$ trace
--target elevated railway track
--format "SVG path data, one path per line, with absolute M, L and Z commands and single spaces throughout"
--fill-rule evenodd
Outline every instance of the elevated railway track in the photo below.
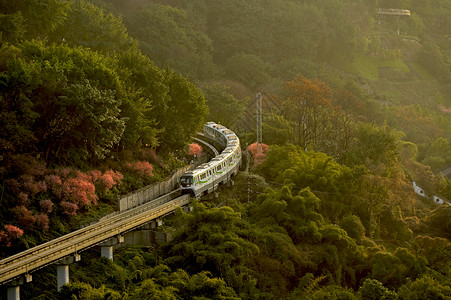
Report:
M 30 273 L 66 257 L 72 255 L 79 253 L 102 242 L 143 226 L 153 220 L 168 214 L 178 208 L 189 204 L 190 200 L 188 195 L 179 196 L 180 190 L 173 191 L 171 197 L 164 196 L 132 209 L 116 215 L 112 217 L 78 230 L 55 239 L 7 258 L 0 261 L 0 283 L 5 284 L 19 276 Z
M 96 223 L 11 256 L 0 261 L 0 285 L 12 285 L 8 290 L 8 299 L 19 299 L 19 285 L 23 282 L 23 278 L 31 278 L 31 273 L 50 264 L 64 265 L 67 270 L 58 274 L 58 290 L 63 284 L 68 282 L 68 265 L 83 251 L 94 246 L 100 245 L 104 248 L 112 248 L 111 244 L 115 240 L 123 240 L 123 234 L 137 229 L 182 207 L 189 205 L 191 199 L 189 194 L 181 195 L 181 188 L 176 189 L 153 200 L 147 198 L 145 203 L 138 206 L 128 206 L 126 210 L 115 213 L 102 219 Z M 212 157 L 211 163 L 204 163 L 202 168 L 187 172 L 181 177 L 191 176 L 196 172 L 204 175 L 221 170 L 216 177 L 212 178 L 212 186 L 227 182 L 238 170 L 241 159 L 241 152 L 238 138 L 234 133 L 223 126 L 210 122 L 204 125 L 204 131 L 210 134 L 194 139 L 203 145 Z M 187 188 L 195 190 L 202 184 L 196 181 Z M 182 189 L 186 191 L 187 187 L 181 184 Z M 209 143 L 215 143 L 214 147 Z

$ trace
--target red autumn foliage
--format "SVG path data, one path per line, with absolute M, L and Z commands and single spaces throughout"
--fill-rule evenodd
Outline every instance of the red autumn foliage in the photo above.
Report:
M 138 162 L 128 163 L 126 165 L 130 170 L 141 176 L 153 176 L 153 167 L 149 162 L 145 161 L 136 161 Z
M 162 166 L 164 161 L 157 155 L 154 149 L 148 148 L 142 148 L 139 152 L 140 154 L 138 158 L 137 159 L 141 160 L 148 161 L 152 164 Z
M 202 153 L 202 147 L 196 143 L 192 143 L 191 145 L 190 143 L 190 147 L 189 154 L 191 156 L 200 157 Z
M 64 200 L 72 202 L 76 204 L 80 207 L 88 206 L 92 204 L 96 205 L 98 198 L 95 192 L 95 187 L 93 183 L 85 179 L 76 177 L 78 178 L 72 178 L 65 180 L 62 186 L 62 195 Z
M 87 175 L 90 177 L 90 181 L 94 183 L 101 179 L 102 175 L 102 172 L 98 170 L 93 170 L 89 171 Z
M 15 238 L 19 237 L 23 235 L 23 230 L 13 225 L 6 225 L 4 226 L 6 231 L 9 236 Z
M 42 212 L 46 214 L 50 214 L 52 212 L 53 208 L 53 203 L 50 199 L 40 200 L 40 207 Z
M 4 227 L 6 231 L 0 231 L 0 243 L 3 244 L 7 247 L 11 247 L 12 243 L 11 242 L 15 239 L 23 235 L 23 230 L 13 225 L 5 225 Z
M 38 215 L 37 214 L 36 221 L 37 225 L 41 228 L 45 230 L 48 230 L 50 222 L 49 218 L 47 214 L 42 213 Z
M 29 211 L 24 205 L 15 207 L 11 210 L 13 214 L 17 218 L 17 222 L 21 225 L 29 228 L 33 227 L 36 222 L 36 217 L 33 216 L 31 211 Z
M 71 216 L 75 215 L 79 208 L 76 204 L 70 202 L 64 201 L 63 200 L 60 204 L 63 210 L 63 214 L 68 215 L 66 216 Z
M 28 194 L 21 192 L 20 192 L 18 196 L 18 201 L 19 199 L 18 203 L 21 205 L 28 205 L 29 203 L 29 199 Z
M 45 176 L 45 180 L 49 188 L 57 197 L 61 197 L 62 189 L 62 181 L 60 176 L 56 175 L 47 175 L 49 176 Z
M 257 153 L 257 143 L 252 143 L 254 144 L 249 145 L 247 149 L 251 154 L 255 161 L 264 159 L 269 148 L 269 146 L 267 145 L 262 143 L 261 146 L 261 152 Z
M 56 174 L 61 177 L 66 178 L 74 175 L 75 171 L 74 169 L 67 167 L 66 168 L 62 168 L 58 169 L 55 170 Z
M 36 194 L 40 191 L 39 190 L 34 179 L 31 175 L 23 175 L 21 176 L 22 184 L 23 188 L 28 192 L 29 192 L 31 196 L 37 195 Z
M 123 178 L 123 176 L 121 173 L 111 170 L 107 170 L 101 177 L 100 179 L 103 187 L 106 189 L 110 189 L 114 186 L 120 183 L 120 182 Z

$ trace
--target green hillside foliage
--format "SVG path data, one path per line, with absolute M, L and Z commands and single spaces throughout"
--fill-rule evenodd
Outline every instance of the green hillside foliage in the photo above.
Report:
M 114 211 L 118 196 L 160 179 L 168 174 L 173 168 L 183 165 L 182 160 L 195 132 L 200 129 L 208 112 L 205 96 L 188 78 L 169 68 L 160 69 L 137 48 L 137 41 L 129 36 L 121 18 L 88 1 L 52 1 L 1 1 L 0 44 L 0 145 L 1 219 L 0 240 L 2 256 L 30 247 L 56 236 L 66 233 L 85 222 L 92 222 L 100 215 Z M 175 158 L 174 150 L 179 150 L 178 159 Z

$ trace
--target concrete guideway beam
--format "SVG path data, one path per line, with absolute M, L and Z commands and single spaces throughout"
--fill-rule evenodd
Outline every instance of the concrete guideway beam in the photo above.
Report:
M 174 199 L 161 202 L 158 200 L 149 202 L 140 206 L 121 213 L 113 217 L 81 229 L 51 241 L 17 254 L 1 261 L 0 265 L 0 283 L 4 282 L 28 273 L 38 268 L 60 260 L 73 254 L 93 246 L 98 245 L 104 241 L 116 237 L 121 233 L 130 231 L 160 217 L 172 212 L 178 207 L 182 207 L 190 203 L 190 199 L 189 195 L 184 195 Z

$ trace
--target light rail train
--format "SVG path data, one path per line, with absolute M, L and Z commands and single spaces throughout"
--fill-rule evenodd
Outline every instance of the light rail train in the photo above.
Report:
M 239 139 L 235 133 L 224 126 L 213 122 L 204 123 L 203 131 L 204 135 L 213 139 L 220 143 L 225 148 L 222 152 L 207 163 L 201 164 L 193 170 L 185 173 L 180 177 L 180 187 L 183 194 L 189 194 L 194 197 L 198 198 L 204 195 L 212 192 L 220 185 L 227 183 L 234 176 L 238 173 L 242 157 Z

